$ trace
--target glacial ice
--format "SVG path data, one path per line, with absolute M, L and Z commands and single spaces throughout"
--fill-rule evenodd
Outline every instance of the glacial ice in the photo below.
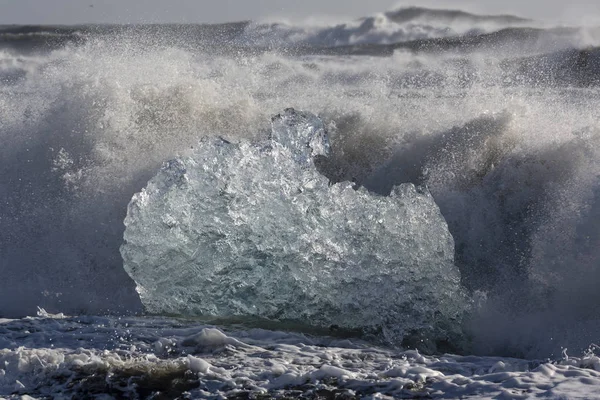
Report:
M 203 138 L 192 156 L 170 160 L 129 203 L 122 253 L 126 271 L 135 281 L 143 304 L 149 313 L 186 315 L 245 316 L 297 321 L 314 326 L 358 330 L 398 344 L 409 334 L 444 340 L 460 330 L 460 321 L 466 302 L 460 283 L 460 274 L 454 263 L 454 242 L 443 217 L 428 190 L 407 183 L 394 187 L 390 196 L 379 196 L 345 182 L 332 185 L 313 165 L 314 157 L 327 157 L 330 151 L 326 130 L 321 120 L 312 114 L 289 109 L 272 119 L 272 134 L 266 141 L 233 143 L 217 138 Z

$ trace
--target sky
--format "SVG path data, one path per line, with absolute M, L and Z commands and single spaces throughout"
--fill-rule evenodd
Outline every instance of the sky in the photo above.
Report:
M 197 23 L 283 18 L 295 20 L 314 18 L 318 20 L 351 18 L 369 15 L 399 7 L 412 5 L 431 6 L 438 8 L 457 8 L 486 13 L 510 13 L 545 20 L 558 20 L 572 24 L 600 22 L 600 0 L 403 0 L 206 0 L 0 0 L 0 24 L 56 24 L 164 22 Z

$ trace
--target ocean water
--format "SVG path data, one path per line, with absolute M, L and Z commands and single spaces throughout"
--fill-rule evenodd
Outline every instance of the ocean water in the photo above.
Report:
M 405 8 L 338 24 L 294 24 L 274 21 L 203 25 L 59 26 L 0 26 L 0 359 L 0 395 L 9 398 L 458 398 L 595 398 L 600 383 L 599 336 L 600 226 L 600 28 L 554 25 L 507 15 L 485 16 L 458 11 Z

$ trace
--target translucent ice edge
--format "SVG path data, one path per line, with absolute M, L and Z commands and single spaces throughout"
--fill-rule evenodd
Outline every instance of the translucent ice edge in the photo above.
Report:
M 135 281 L 143 304 L 149 313 L 224 316 L 248 315 L 281 320 L 296 320 L 316 326 L 355 329 L 396 344 L 416 335 L 422 346 L 435 348 L 435 343 L 456 343 L 461 330 L 461 318 L 467 303 L 460 284 L 460 274 L 454 263 L 454 243 L 445 221 L 433 199 L 426 189 L 404 184 L 394 187 L 390 196 L 377 196 L 346 182 L 332 185 L 315 167 L 315 161 L 325 165 L 330 150 L 326 131 L 321 120 L 313 114 L 288 109 L 273 118 L 270 138 L 261 143 L 231 143 L 222 139 L 203 139 L 191 157 L 170 160 L 130 202 L 126 219 L 125 242 L 121 248 L 125 269 Z

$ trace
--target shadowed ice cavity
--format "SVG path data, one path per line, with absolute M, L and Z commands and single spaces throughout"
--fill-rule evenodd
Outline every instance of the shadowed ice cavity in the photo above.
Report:
M 397 345 L 409 336 L 422 338 L 421 347 L 433 352 L 436 342 L 457 345 L 462 315 L 468 304 L 460 285 L 460 275 L 454 264 L 454 243 L 443 217 L 428 191 L 409 184 L 394 186 L 388 196 L 375 195 L 362 188 L 355 190 L 350 182 L 333 184 L 315 169 L 312 159 L 328 157 L 329 149 L 327 134 L 320 119 L 311 114 L 288 110 L 273 118 L 270 140 L 255 144 L 249 142 L 231 143 L 218 139 L 204 139 L 192 156 L 168 161 L 143 191 L 133 197 L 128 209 L 122 254 L 126 270 L 135 281 L 143 304 L 149 312 L 225 316 L 251 316 L 300 321 L 316 326 L 358 330 Z

